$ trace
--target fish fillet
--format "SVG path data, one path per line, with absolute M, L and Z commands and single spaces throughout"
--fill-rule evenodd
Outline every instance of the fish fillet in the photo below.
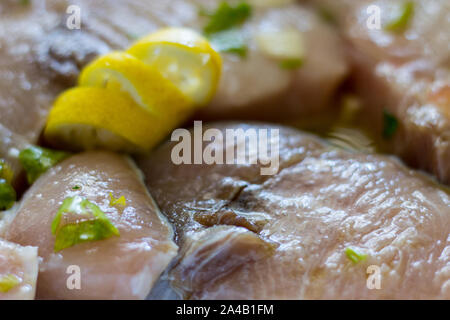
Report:
M 386 150 L 399 156 L 410 165 L 432 173 L 442 182 L 450 184 L 450 12 L 450 3 L 445 0 L 423 0 L 405 1 L 401 0 L 353 1 L 310 0 L 310 2 L 329 11 L 336 18 L 337 26 L 348 43 L 347 54 L 352 70 L 352 81 L 360 95 L 364 98 L 364 107 L 359 121 L 376 132 L 377 136 L 381 138 L 384 126 L 383 112 L 387 111 L 399 121 L 398 131 L 390 138 L 381 141 Z M 387 24 L 400 16 L 402 5 L 411 1 L 414 5 L 414 12 L 403 32 L 390 32 L 383 29 Z M 370 27 L 370 17 L 374 15 L 374 8 L 378 8 L 380 15 L 380 28 Z
M 123 156 L 104 152 L 91 152 L 76 155 L 62 162 L 37 180 L 24 196 L 15 218 L 7 230 L 6 238 L 10 241 L 23 245 L 31 245 L 39 248 L 39 255 L 43 260 L 40 266 L 37 290 L 37 299 L 143 299 L 150 291 L 152 286 L 177 252 L 177 248 L 172 239 L 174 232 L 162 216 L 141 180 L 133 164 Z M 120 236 L 97 241 L 81 243 L 58 252 L 53 251 L 55 239 L 51 232 L 51 224 L 63 200 L 74 196 L 79 196 L 88 200 L 100 207 L 120 232 Z M 81 288 L 66 285 L 70 276 L 71 266 L 76 266 L 80 272 Z M 110 205 L 110 191 L 115 198 L 124 196 L 127 204 L 123 208 Z
M 395 159 L 380 155 L 348 152 L 331 146 L 316 137 L 289 128 L 260 124 L 212 123 L 207 127 L 219 129 L 222 133 L 227 129 L 280 129 L 280 171 L 272 176 L 260 176 L 261 165 L 242 165 L 172 164 L 171 155 L 174 142 L 164 144 L 150 156 L 140 159 L 139 164 L 146 176 L 149 189 L 163 212 L 175 226 L 180 252 L 169 274 L 170 283 L 184 298 L 197 299 L 450 299 L 450 193 L 422 174 L 407 168 Z M 211 143 L 214 151 L 220 153 L 226 148 L 220 139 Z M 354 262 L 347 256 L 346 250 L 352 250 L 362 258 Z M 257 153 L 256 146 L 247 146 L 241 150 Z

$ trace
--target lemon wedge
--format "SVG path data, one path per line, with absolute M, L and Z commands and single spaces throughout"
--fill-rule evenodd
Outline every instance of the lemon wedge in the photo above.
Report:
M 148 65 L 154 67 L 159 70 L 164 77 L 172 82 L 183 94 L 191 99 L 196 106 L 202 106 L 209 102 L 216 90 L 220 77 L 222 66 L 222 61 L 220 56 L 211 46 L 207 39 L 196 32 L 189 29 L 179 28 L 164 28 L 138 41 L 129 48 L 127 52 Z
M 105 88 L 110 91 L 123 92 L 127 94 L 140 106 L 145 110 L 156 116 L 164 119 L 177 117 L 177 113 L 183 113 L 183 111 L 191 109 L 193 102 L 188 98 L 168 80 L 164 78 L 158 70 L 151 66 L 147 65 L 136 58 L 124 52 L 113 52 L 98 58 L 88 65 L 81 73 L 78 80 L 79 86 Z
M 73 150 L 105 149 L 124 152 L 137 153 L 149 151 L 175 128 L 187 119 L 199 107 L 209 102 L 212 98 L 218 85 L 222 66 L 220 55 L 212 49 L 208 41 L 199 34 L 189 29 L 172 28 L 159 31 L 137 42 L 126 52 L 111 52 L 96 59 L 84 68 L 80 74 L 77 87 L 63 92 L 56 100 L 49 114 L 44 134 L 45 139 L 54 147 Z
M 105 88 L 85 87 L 78 87 L 66 91 L 58 97 L 53 106 L 48 117 L 47 123 L 44 133 L 46 140 L 56 147 L 69 148 L 73 150 L 108 149 L 114 151 L 123 151 L 133 153 L 150 150 L 156 144 L 168 133 L 171 127 L 163 124 L 159 119 L 135 103 L 132 98 L 117 91 L 109 90 Z

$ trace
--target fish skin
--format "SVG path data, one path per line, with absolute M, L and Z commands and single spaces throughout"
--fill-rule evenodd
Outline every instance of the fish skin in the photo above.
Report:
M 172 242 L 173 231 L 162 216 L 138 175 L 134 166 L 126 157 L 101 151 L 84 153 L 70 157 L 51 169 L 37 180 L 24 196 L 15 218 L 7 230 L 6 239 L 24 245 L 32 245 L 39 248 L 39 256 L 43 258 L 40 268 L 37 292 L 37 299 L 144 299 L 159 276 L 176 254 L 177 246 Z M 100 207 L 120 232 L 120 236 L 92 242 L 82 243 L 55 253 L 53 249 L 55 240 L 51 232 L 51 223 L 63 200 L 76 195 L 83 197 Z M 71 265 L 78 265 L 81 271 L 81 290 L 71 290 L 66 287 L 67 274 L 66 269 Z M 125 208 L 110 205 L 110 192 L 116 197 L 124 196 L 126 200 Z M 79 190 L 73 190 L 73 186 L 80 186 Z
M 139 159 L 138 164 L 146 177 L 147 185 L 161 209 L 175 227 L 180 251 L 173 268 L 169 272 L 171 284 L 184 298 L 197 299 L 450 299 L 450 195 L 447 189 L 433 182 L 429 177 L 408 168 L 393 158 L 381 155 L 350 152 L 330 146 L 314 136 L 290 128 L 258 123 L 211 123 L 207 128 L 227 129 L 280 128 L 280 171 L 274 176 L 260 176 L 260 165 L 174 165 L 170 159 L 173 142 L 167 142 L 150 155 Z M 218 221 L 213 225 L 204 223 L 204 216 L 219 217 L 231 211 L 251 224 L 260 221 L 263 228 L 254 229 L 242 226 L 241 219 Z M 367 268 L 371 265 L 379 266 L 381 274 L 381 290 L 367 288 Z M 353 265 L 344 252 L 347 247 L 368 255 L 366 260 Z M 217 152 L 223 151 L 221 143 L 214 146 Z M 202 213 L 203 220 L 195 219 L 198 212 Z M 210 266 L 216 266 L 220 272 L 211 271 Z
M 352 82 L 364 101 L 364 105 L 359 123 L 371 128 L 381 139 L 383 130 L 383 110 L 385 109 L 399 120 L 400 125 L 395 135 L 390 139 L 380 141 L 386 151 L 400 156 L 408 165 L 430 172 L 442 182 L 448 185 L 450 181 L 450 34 L 450 4 L 445 0 L 414 0 L 414 13 L 404 32 L 394 33 L 384 30 L 383 26 L 392 18 L 391 14 L 395 17 L 396 8 L 406 2 L 402 0 L 354 1 L 311 0 L 310 3 L 319 7 L 327 8 L 334 16 L 337 21 L 337 27 L 348 44 L 347 52 L 348 60 L 351 66 Z M 370 30 L 366 25 L 369 16 L 367 12 L 368 5 L 377 5 L 381 11 L 381 30 Z
M 0 300 L 31 300 L 35 297 L 37 274 L 38 276 L 38 248 L 29 246 L 24 247 L 17 244 L 6 241 L 0 238 L 0 276 L 13 275 L 19 279 L 20 283 L 7 292 L 0 292 Z
M 135 39 L 165 26 L 184 26 L 201 30 L 207 20 L 198 17 L 198 8 L 202 5 L 214 9 L 221 1 L 154 0 L 98 1 L 81 0 L 77 1 L 47 0 L 43 1 L 32 1 L 27 5 L 21 5 L 14 1 L 2 1 L 0 11 L 0 124 L 12 132 L 25 138 L 30 143 L 36 143 L 45 124 L 47 114 L 55 97 L 65 89 L 75 84 L 80 69 L 98 55 L 128 47 Z M 344 51 L 332 29 L 318 20 L 314 14 L 296 4 L 279 8 L 261 9 L 255 8 L 253 17 L 242 27 L 250 34 L 248 59 L 242 59 L 230 54 L 223 54 L 224 71 L 217 95 L 213 102 L 195 117 L 204 119 L 241 118 L 260 118 L 276 120 L 290 120 L 295 117 L 318 115 L 332 105 L 332 97 L 347 73 L 347 65 L 344 59 Z M 298 71 L 286 71 L 279 68 L 278 62 L 266 58 L 257 47 L 254 38 L 255 33 L 266 28 L 286 28 L 297 29 L 304 33 L 308 48 L 305 63 Z M 68 30 L 66 26 L 68 4 L 80 6 L 81 12 L 81 30 Z M 0 157 L 4 157 L 5 153 L 1 152 Z M 0 141 L 6 139 L 0 135 Z

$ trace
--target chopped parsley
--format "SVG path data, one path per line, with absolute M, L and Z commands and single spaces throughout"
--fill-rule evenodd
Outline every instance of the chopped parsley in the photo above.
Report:
M 19 155 L 19 160 L 26 172 L 28 182 L 31 184 L 42 174 L 44 173 L 50 168 L 70 155 L 65 152 L 52 150 L 35 146 L 32 146 L 28 148 L 21 151 Z
M 394 135 L 398 128 L 399 123 L 398 122 L 397 118 L 386 110 L 384 110 L 383 113 L 383 138 L 388 139 L 392 137 Z
M 226 2 L 222 2 L 213 14 L 209 14 L 205 12 L 202 14 L 209 16 L 210 20 L 203 30 L 204 30 L 205 34 L 211 34 L 219 32 L 233 28 L 239 26 L 245 22 L 251 15 L 252 8 L 246 2 L 242 2 L 233 7 Z
M 209 21 L 203 29 L 204 34 L 211 42 L 215 49 L 221 52 L 227 52 L 236 54 L 242 57 L 245 57 L 247 52 L 247 47 L 244 36 L 240 27 L 251 15 L 252 9 L 250 5 L 245 2 L 241 2 L 235 6 L 232 6 L 226 2 L 222 2 L 218 7 L 215 12 L 209 13 L 204 10 L 200 10 L 200 15 L 209 17 Z
M 0 276 L 0 291 L 1 293 L 5 293 L 9 291 L 21 283 L 21 279 L 19 278 L 15 275 L 11 274 L 6 274 L 8 275 L 4 275 Z
M 280 62 L 280 68 L 289 70 L 296 69 L 300 68 L 303 64 L 303 60 L 301 59 L 288 59 Z
M 13 187 L 4 179 L 0 179 L 0 210 L 7 210 L 11 208 L 16 200 L 16 193 Z
M 73 187 L 72 186 L 72 190 L 80 190 L 81 188 L 81 187 L 77 185 Z
M 3 179 L 7 181 L 7 182 L 11 182 L 13 178 L 13 172 L 7 163 L 2 159 L 0 159 L 0 179 Z
M 115 198 L 111 192 L 110 195 L 110 206 L 120 205 L 122 206 L 126 206 L 126 200 L 124 196 L 118 197 L 120 198 Z
M 394 19 L 384 26 L 384 29 L 391 32 L 403 32 L 406 28 L 408 25 L 414 14 L 414 7 L 415 5 L 413 1 L 405 1 L 401 6 L 399 15 Z
M 350 248 L 346 248 L 345 251 L 345 253 L 348 259 L 355 263 L 355 264 L 365 260 L 367 257 L 367 255 L 365 254 L 358 253 L 352 249 Z
M 247 46 L 244 37 L 242 33 L 239 29 L 232 29 L 215 33 L 210 39 L 212 45 L 217 51 L 222 52 L 234 53 L 242 57 L 245 57 L 247 53 Z
M 112 236 L 120 236 L 118 229 L 112 223 L 100 208 L 88 200 L 77 196 L 66 198 L 58 211 L 52 223 L 51 229 L 52 233 L 55 237 L 54 251 L 56 252 L 75 245 L 81 243 L 106 239 Z M 67 217 L 67 214 L 73 215 L 73 222 L 62 224 L 63 220 L 67 221 L 70 217 Z
M 7 210 L 11 208 L 14 204 L 16 200 L 17 196 L 15 190 L 11 184 L 14 176 L 13 172 L 7 163 L 2 159 L 0 159 L 0 210 Z

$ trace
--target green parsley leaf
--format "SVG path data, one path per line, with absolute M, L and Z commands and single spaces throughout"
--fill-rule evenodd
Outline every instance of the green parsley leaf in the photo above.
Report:
M 213 14 L 207 14 L 210 16 L 210 20 L 204 28 L 205 34 L 210 34 L 222 31 L 227 30 L 240 25 L 246 21 L 250 16 L 252 11 L 251 6 L 244 2 L 242 2 L 233 7 L 226 2 L 222 2 Z M 208 13 L 203 12 L 203 16 Z
M 13 172 L 7 163 L 2 159 L 0 159 L 0 179 L 3 179 L 10 183 L 12 181 L 13 177 Z
M 234 53 L 242 57 L 245 57 L 247 53 L 247 46 L 243 35 L 241 31 L 237 29 L 230 29 L 232 30 L 223 31 L 211 34 L 209 37 L 209 39 L 214 49 L 220 52 Z
M 232 6 L 226 2 L 222 2 L 218 7 L 215 12 L 209 13 L 202 9 L 199 12 L 200 15 L 209 17 L 209 21 L 203 30 L 206 37 L 211 41 L 212 45 L 217 51 L 222 52 L 234 53 L 242 57 L 245 57 L 247 53 L 247 47 L 243 33 L 239 28 L 251 15 L 252 7 L 243 1 L 235 6 Z
M 321 19 L 325 22 L 331 25 L 335 25 L 334 26 L 338 25 L 338 22 L 336 16 L 327 8 L 323 7 L 319 7 L 318 10 L 318 14 Z
M 391 32 L 403 32 L 408 25 L 414 14 L 414 7 L 415 5 L 413 1 L 405 1 L 400 9 L 400 14 L 394 19 L 387 24 L 385 25 L 384 29 Z
M 16 200 L 16 193 L 13 187 L 4 179 L 0 179 L 0 210 L 7 210 L 11 208 Z
M 58 151 L 48 149 L 35 146 L 32 146 L 28 148 L 21 151 L 19 155 L 19 160 L 26 172 L 28 182 L 31 184 L 42 174 L 44 173 L 50 168 L 69 156 L 69 153 Z
M 77 197 L 66 198 L 56 214 L 51 227 L 52 234 L 56 236 L 54 248 L 54 251 L 57 252 L 80 243 L 95 241 L 106 239 L 112 236 L 120 236 L 118 229 L 112 223 L 99 207 L 87 200 L 77 196 Z M 65 214 L 72 214 L 77 216 L 76 223 L 68 223 L 61 226 L 61 222 Z
M 394 135 L 398 128 L 399 123 L 398 122 L 397 118 L 386 110 L 384 110 L 383 113 L 383 138 L 388 139 L 392 137 Z
M 110 206 L 120 205 L 122 206 L 126 206 L 126 200 L 124 196 L 118 197 L 120 198 L 115 198 L 111 192 L 110 193 Z
M 73 187 L 72 186 L 72 190 L 80 190 L 81 188 L 81 187 L 77 185 Z
M 9 291 L 21 283 L 21 279 L 20 279 L 15 275 L 11 274 L 7 274 L 7 275 L 0 276 L 0 291 L 1 293 L 5 293 Z
M 301 59 L 287 59 L 289 60 L 284 60 L 280 62 L 280 68 L 289 70 L 296 69 L 300 68 L 303 64 L 303 60 Z
M 350 260 L 355 264 L 365 260 L 368 257 L 366 256 L 368 255 L 355 252 L 354 250 L 350 248 L 346 248 L 345 251 L 345 253 Z

